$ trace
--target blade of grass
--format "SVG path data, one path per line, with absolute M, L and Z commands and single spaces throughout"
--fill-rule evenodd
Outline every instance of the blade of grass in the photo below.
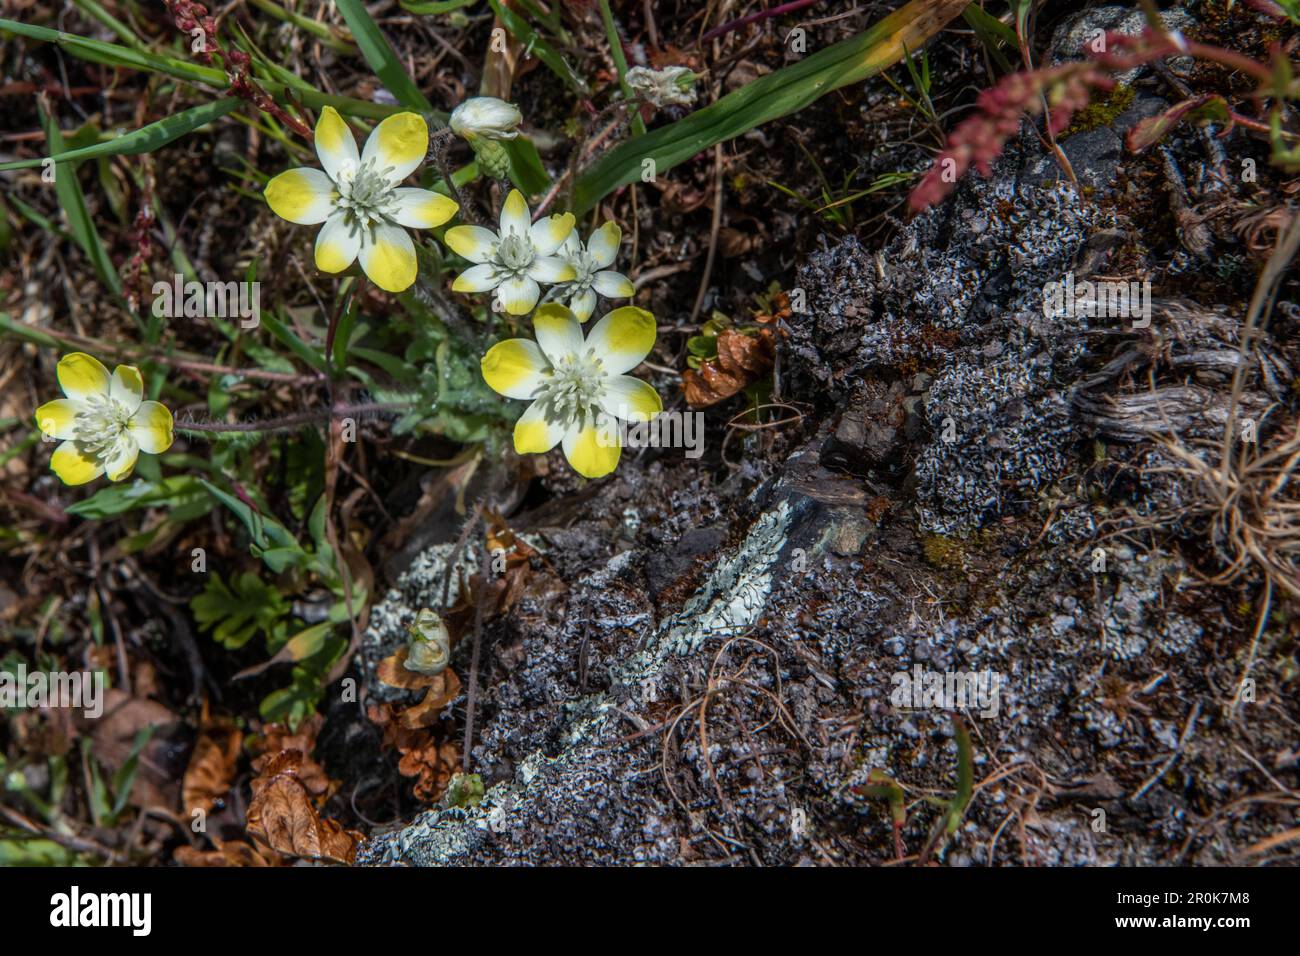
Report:
M 600 10 L 610 49 L 616 68 L 623 96 L 629 104 L 635 100 L 626 78 L 628 67 L 626 59 L 608 0 L 600 0 Z M 645 132 L 644 122 L 638 111 L 633 115 L 631 124 L 633 136 L 642 136 Z
M 52 156 L 57 164 L 99 157 L 121 155 L 134 155 L 152 151 L 168 144 L 180 137 L 229 113 L 243 102 L 233 96 L 191 108 L 136 130 L 99 143 L 71 150 Z M 0 164 L 0 171 L 28 168 L 41 165 L 46 158 L 35 158 Z
M 0 33 L 9 33 L 41 41 L 55 43 L 71 55 L 84 60 L 109 66 L 167 75 L 190 83 L 223 90 L 229 85 L 224 71 L 176 59 L 134 50 L 115 44 L 0 18 Z M 282 103 L 286 102 L 286 95 L 291 88 L 305 105 L 318 110 L 329 105 L 348 115 L 380 119 L 401 111 L 404 106 L 376 103 L 322 92 L 301 81 L 297 84 L 284 79 L 282 73 L 279 80 L 267 80 L 262 83 L 264 89 Z
M 586 96 L 588 92 L 587 85 L 576 73 L 561 54 L 548 42 L 522 17 L 498 0 L 489 0 L 490 6 L 512 36 L 525 45 L 525 53 L 535 55 L 564 82 L 581 96 Z
M 432 112 L 433 108 L 408 74 L 389 43 L 360 0 L 336 0 L 338 8 L 343 15 L 364 58 L 386 87 L 400 103 L 410 109 L 422 112 Z
M 862 80 L 901 60 L 905 48 L 916 50 L 962 12 L 966 0 L 912 0 L 861 34 L 843 41 L 755 81 L 683 119 L 623 143 L 606 153 L 580 176 L 575 188 L 574 211 L 580 217 L 616 188 L 640 179 L 643 159 L 652 159 L 659 175 L 712 146 L 731 139 L 765 123 L 797 111 L 827 93 Z
M 437 15 L 452 12 L 472 4 L 476 0 L 432 0 L 432 2 L 406 2 L 406 0 L 400 0 L 400 6 L 407 11 L 419 15 Z
M 248 0 L 251 4 L 267 13 L 276 19 L 292 24 L 309 33 L 318 39 L 325 45 L 336 51 L 346 55 L 357 55 L 359 51 L 354 45 L 340 38 L 325 24 L 290 10 L 270 0 Z
M 146 49 L 144 44 L 137 36 L 134 30 L 129 26 L 116 18 L 95 0 L 73 0 L 78 9 L 102 23 L 115 33 L 122 42 L 131 48 L 142 52 Z
M 55 189 L 72 235 L 77 244 L 85 251 L 101 280 L 120 298 L 122 291 L 121 280 L 92 222 L 82 189 L 76 175 L 76 166 L 55 172 Z M 41 122 L 44 127 L 50 154 L 56 155 L 65 151 L 63 137 L 57 123 L 46 111 L 42 105 L 38 105 Z
M 209 86 L 223 87 L 227 85 L 225 74 L 220 70 L 168 57 L 160 56 L 111 43 L 6 19 L 0 19 L 0 31 L 56 44 L 62 49 L 79 58 L 109 66 L 162 73 L 180 79 Z

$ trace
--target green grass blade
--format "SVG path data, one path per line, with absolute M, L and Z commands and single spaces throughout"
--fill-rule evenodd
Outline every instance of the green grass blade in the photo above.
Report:
M 530 197 L 541 194 L 550 186 L 551 180 L 542 163 L 538 152 L 532 141 L 523 136 L 519 136 L 503 143 L 510 160 L 510 176 L 515 185 L 526 195 Z
M 91 39 L 47 28 L 0 18 L 0 31 L 55 44 L 78 58 L 109 66 L 161 73 L 194 83 L 223 88 L 228 84 L 223 71 L 180 60 L 131 49 L 120 45 Z
M 385 86 L 401 104 L 410 109 L 429 113 L 434 109 L 408 74 L 389 43 L 364 7 L 360 0 L 337 0 L 337 6 L 343 15 L 364 58 Z
M 192 108 L 141 128 L 133 132 L 118 136 L 106 141 L 67 151 L 52 157 L 57 163 L 62 163 L 115 155 L 134 155 L 152 151 L 168 144 L 178 138 L 227 114 L 243 102 L 237 98 L 229 97 Z M 28 168 L 40 165 L 45 161 L 42 157 L 0 164 L 0 171 Z
M 517 40 L 525 45 L 526 52 L 536 56 L 564 82 L 579 95 L 586 96 L 588 91 L 586 83 L 580 78 L 561 54 L 548 42 L 523 18 L 498 0 L 489 0 L 490 5 L 509 33 Z
M 864 32 L 759 79 L 679 121 L 623 143 L 606 153 L 580 176 L 575 188 L 574 211 L 580 217 L 611 191 L 641 178 L 643 159 L 653 159 L 658 176 L 719 142 L 727 141 L 765 123 L 797 111 L 829 92 L 862 80 L 900 61 L 905 49 L 918 49 L 964 9 L 966 0 L 913 0 Z
M 605 31 L 618 76 L 620 87 L 624 98 L 629 104 L 634 101 L 633 93 L 626 79 L 628 67 L 618 32 L 614 22 L 609 0 L 600 0 L 599 6 Z M 645 134 L 645 123 L 638 110 L 632 117 L 631 126 L 634 137 Z
M 55 188 L 73 238 L 86 253 L 100 278 L 118 297 L 123 293 L 121 280 L 95 228 L 85 201 L 85 197 L 76 175 L 76 166 L 55 171 Z M 50 153 L 56 155 L 65 151 L 63 137 L 56 121 L 41 108 L 40 117 L 45 130 Z
M 223 71 L 188 62 L 129 49 L 119 45 L 90 39 L 46 28 L 0 18 L 0 33 L 9 33 L 40 41 L 57 43 L 64 50 L 77 58 L 114 67 L 164 74 L 191 83 L 224 90 L 229 84 Z M 311 108 L 319 110 L 328 105 L 352 116 L 380 119 L 402 110 L 402 106 L 369 102 L 354 98 L 323 93 L 303 83 L 301 87 L 283 79 L 265 80 L 260 85 L 283 105 L 291 95 Z
M 406 11 L 420 15 L 437 15 L 452 12 L 472 4 L 476 0 L 433 0 L 433 2 L 407 2 L 407 0 L 400 0 L 400 6 Z

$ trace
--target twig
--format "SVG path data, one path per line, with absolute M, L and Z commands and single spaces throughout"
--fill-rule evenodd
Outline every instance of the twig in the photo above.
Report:
M 467 708 L 463 752 L 463 771 L 469 773 L 474 724 L 484 611 L 490 567 L 490 557 L 485 537 L 483 545 L 475 608 L 472 651 L 467 693 Z
M 717 245 L 721 222 L 723 205 L 723 163 L 722 144 L 718 143 L 714 148 L 715 158 L 715 199 L 709 245 L 700 285 L 690 318 L 690 323 L 695 323 L 701 311 L 708 287 L 716 254 Z
M 697 45 L 701 45 L 710 40 L 750 24 L 795 11 L 815 4 L 820 0 L 792 0 L 784 4 L 754 13 L 714 28 L 703 35 Z

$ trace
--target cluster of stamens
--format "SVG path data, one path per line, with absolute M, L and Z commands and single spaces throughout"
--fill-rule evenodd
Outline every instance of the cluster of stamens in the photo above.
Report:
M 120 436 L 127 428 L 131 415 L 122 404 L 107 396 L 93 396 L 84 400 L 82 408 L 75 417 L 76 440 L 83 450 L 92 455 L 101 456 L 117 443 Z
M 517 235 L 513 231 L 501 238 L 496 248 L 495 257 L 496 263 L 500 270 L 514 276 L 524 275 L 537 256 L 529 237 Z
M 537 395 L 538 399 L 547 404 L 547 418 L 554 422 L 572 423 L 587 418 L 597 403 L 607 377 L 601 361 L 589 348 L 583 355 L 566 355 L 553 365 L 550 378 Z
M 585 250 L 567 258 L 567 262 L 574 269 L 575 278 L 570 281 L 570 288 L 572 292 L 580 294 L 591 290 L 595 275 L 599 270 L 594 258 Z
M 336 183 L 338 197 L 335 202 L 336 206 L 347 211 L 359 226 L 368 229 L 391 218 L 391 212 L 394 201 L 392 184 L 388 176 L 393 167 L 378 168 L 372 158 L 353 170 L 341 172 Z

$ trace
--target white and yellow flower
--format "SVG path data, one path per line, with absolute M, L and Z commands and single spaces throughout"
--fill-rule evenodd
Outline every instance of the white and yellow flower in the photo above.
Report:
M 430 190 L 400 185 L 425 159 L 429 139 L 426 121 L 416 113 L 404 112 L 387 117 L 372 131 L 359 155 L 352 132 L 333 107 L 324 107 L 315 129 L 315 146 L 324 171 L 305 167 L 288 170 L 272 179 L 265 188 L 265 199 L 273 211 L 288 221 L 306 225 L 324 224 L 315 243 L 315 262 L 320 271 L 340 273 L 359 258 L 362 270 L 376 285 L 389 292 L 401 292 L 413 284 L 418 269 L 414 243 L 403 227 L 419 229 L 433 228 L 449 221 L 459 208 L 453 200 Z
M 584 340 L 582 327 L 569 309 L 555 302 L 540 306 L 533 318 L 536 341 L 518 338 L 496 343 L 481 360 L 483 378 L 494 390 L 507 397 L 533 400 L 514 426 L 514 446 L 519 454 L 546 453 L 559 444 L 573 469 L 586 478 L 599 478 L 615 470 L 621 455 L 619 421 L 649 422 L 663 410 L 660 397 L 651 385 L 627 374 L 638 366 L 652 350 L 656 336 L 656 320 L 648 311 L 629 306 L 613 310 L 596 323 Z
M 63 357 L 57 365 L 57 376 L 65 398 L 46 403 L 36 410 L 37 427 L 48 437 L 62 440 L 51 457 L 51 468 L 66 485 L 81 485 L 106 473 L 111 481 L 120 481 L 130 476 L 141 450 L 154 455 L 164 453 L 173 443 L 173 417 L 162 403 L 143 400 L 143 380 L 137 368 L 120 364 L 110 376 L 104 365 L 86 353 L 72 353 Z
M 554 291 L 557 298 L 566 301 L 580 322 L 587 322 L 594 310 L 598 294 L 610 299 L 631 297 L 635 291 L 633 284 L 622 274 L 607 269 L 616 259 L 621 239 L 621 229 L 614 222 L 607 222 L 592 233 L 584 247 L 576 232 L 571 233 L 557 253 L 574 269 L 574 279 L 556 286 Z
M 573 230 L 575 220 L 573 214 L 551 215 L 533 224 L 526 201 L 518 190 L 511 190 L 501 210 L 499 235 L 484 227 L 471 225 L 456 226 L 446 231 L 445 242 L 452 250 L 475 264 L 457 277 L 452 285 L 453 291 L 468 293 L 494 291 L 501 309 L 513 315 L 528 314 L 540 298 L 540 283 L 552 284 L 571 281 L 576 275 L 574 268 L 556 253 Z

